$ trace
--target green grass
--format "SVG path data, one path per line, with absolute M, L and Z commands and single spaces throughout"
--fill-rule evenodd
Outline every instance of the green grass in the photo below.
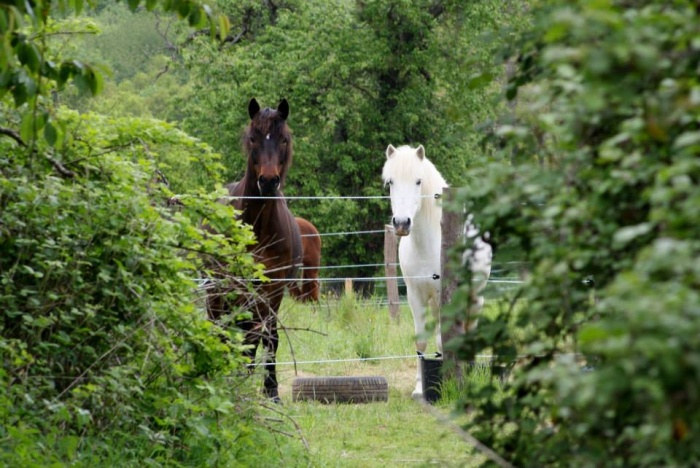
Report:
M 396 467 L 444 466 L 478 466 L 484 458 L 458 435 L 459 426 L 456 418 L 448 424 L 439 421 L 422 404 L 411 399 L 418 361 L 412 357 L 415 353 L 413 325 L 411 314 L 407 306 L 402 307 L 399 320 L 390 320 L 387 306 L 380 306 L 377 301 L 361 301 L 346 297 L 338 300 L 322 300 L 321 304 L 312 306 L 298 304 L 286 299 L 282 308 L 280 320 L 284 328 L 277 357 L 280 392 L 284 405 L 271 411 L 283 413 L 287 436 L 278 440 L 279 444 L 293 448 L 285 459 L 285 466 L 334 467 L 373 467 L 382 465 Z M 316 402 L 293 402 L 291 392 L 293 380 L 297 377 L 356 376 L 385 376 L 389 386 L 388 402 L 365 404 L 324 404 Z M 450 416 L 452 407 L 448 401 L 432 406 L 445 416 Z M 403 358 L 359 362 L 355 359 L 381 356 L 407 356 Z M 456 386 L 446 389 L 447 400 L 453 400 L 458 392 Z M 488 378 L 488 371 L 470 372 L 469 378 Z M 434 339 L 429 342 L 428 352 L 435 351 Z M 334 361 L 338 362 L 308 363 L 304 361 Z M 296 367 L 287 363 L 297 361 Z
M 481 458 L 448 427 L 440 423 L 417 403 L 397 392 L 391 392 L 388 403 L 377 403 L 358 405 L 326 405 L 314 402 L 292 403 L 290 409 L 290 414 L 298 423 L 309 445 L 310 466 L 325 467 L 371 467 L 384 465 L 393 467 L 408 466 L 476 466 Z

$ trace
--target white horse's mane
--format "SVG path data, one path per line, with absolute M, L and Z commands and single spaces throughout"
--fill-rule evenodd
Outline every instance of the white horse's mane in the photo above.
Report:
M 440 201 L 434 198 L 434 194 L 442 194 L 444 188 L 449 186 L 433 163 L 426 157 L 420 159 L 416 154 L 416 149 L 406 145 L 397 148 L 393 154 L 384 165 L 382 177 L 385 183 L 390 179 L 397 181 L 408 181 L 414 184 L 417 179 L 421 179 L 421 195 L 423 196 L 421 210 L 428 218 L 431 225 L 435 222 L 439 227 L 442 211 Z

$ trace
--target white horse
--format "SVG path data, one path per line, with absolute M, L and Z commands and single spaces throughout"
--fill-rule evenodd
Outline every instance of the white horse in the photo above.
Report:
M 387 160 L 384 165 L 382 175 L 385 185 L 389 185 L 392 211 L 392 222 L 396 235 L 401 237 L 399 245 L 399 261 L 407 289 L 407 295 L 414 321 L 417 351 L 424 354 L 427 346 L 426 325 L 426 312 L 429 307 L 436 322 L 436 339 L 438 352 L 442 353 L 442 343 L 440 329 L 441 261 L 441 225 L 442 209 L 441 202 L 435 195 L 440 194 L 448 185 L 436 168 L 425 156 L 425 151 L 422 145 L 415 149 L 409 146 L 394 147 L 390 144 L 386 151 Z M 465 317 L 466 329 L 473 329 L 476 325 L 476 318 L 485 301 L 479 294 L 484 287 L 490 275 L 492 251 L 490 245 L 482 240 L 469 214 L 463 233 L 474 240 L 473 245 L 464 255 L 464 261 L 469 263 L 474 281 L 470 308 Z M 423 399 L 422 378 L 419 365 L 416 376 L 416 386 L 412 394 L 413 399 Z

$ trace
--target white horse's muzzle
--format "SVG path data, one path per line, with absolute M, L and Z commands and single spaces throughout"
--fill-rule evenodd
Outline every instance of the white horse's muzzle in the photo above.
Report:
M 394 229 L 395 235 L 400 236 L 406 236 L 410 234 L 411 228 L 411 218 L 399 219 L 395 217 L 391 219 Z

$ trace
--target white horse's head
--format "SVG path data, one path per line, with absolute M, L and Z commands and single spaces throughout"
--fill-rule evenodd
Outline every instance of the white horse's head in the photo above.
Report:
M 386 151 L 387 160 L 384 165 L 382 175 L 385 185 L 389 185 L 392 211 L 392 222 L 396 235 L 401 236 L 409 235 L 416 216 L 421 208 L 424 198 L 439 193 L 446 184 L 432 164 L 425 156 L 425 151 L 422 145 L 415 149 L 409 146 L 402 146 L 395 148 L 390 144 Z

